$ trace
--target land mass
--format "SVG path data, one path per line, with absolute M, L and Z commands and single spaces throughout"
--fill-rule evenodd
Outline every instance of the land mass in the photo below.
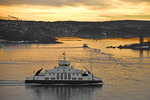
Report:
M 71 37 L 92 38 L 127 38 L 138 37 L 141 35 L 143 35 L 145 37 L 149 37 L 150 35 L 150 30 L 149 25 L 150 27 L 150 21 L 127 20 L 116 21 L 96 22 L 86 22 L 66 21 L 49 22 L 33 21 L 28 21 L 10 20 L 0 20 L 0 39 L 8 41 L 24 41 L 34 43 L 56 43 L 56 37 Z

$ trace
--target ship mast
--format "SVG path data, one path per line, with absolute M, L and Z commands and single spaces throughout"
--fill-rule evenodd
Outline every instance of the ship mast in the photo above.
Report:
M 66 62 L 65 52 L 63 53 L 64 57 L 63 62 Z
M 92 76 L 92 80 L 93 80 L 93 76 L 92 69 L 92 51 L 90 54 L 90 71 Z
M 90 71 L 92 74 L 92 54 L 90 52 Z

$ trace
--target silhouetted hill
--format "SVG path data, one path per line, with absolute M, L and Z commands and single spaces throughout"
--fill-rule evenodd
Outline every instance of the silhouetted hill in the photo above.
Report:
M 122 21 L 109 21 L 98 23 L 91 23 L 88 27 L 84 27 L 78 30 L 76 33 L 77 36 L 87 38 L 104 38 L 106 34 L 107 39 L 108 38 L 113 38 L 117 37 L 120 38 L 124 38 L 137 37 L 141 35 L 146 36 L 144 37 L 149 37 L 150 35 L 150 30 L 149 25 L 150 27 L 150 21 L 137 21 L 129 20 L 126 20 Z M 92 26 L 92 30 L 91 28 Z
M 49 22 L 35 21 L 20 21 L 4 20 L 0 20 L 0 39 L 3 39 L 11 41 L 24 41 L 37 42 L 44 43 L 55 42 L 55 37 L 73 36 L 85 38 L 115 38 L 113 37 L 124 38 L 137 37 L 142 34 L 143 36 L 148 37 L 150 36 L 150 21 L 146 21 L 128 20 L 115 21 L 95 22 L 86 22 L 66 21 Z
M 0 39 L 3 39 L 9 41 L 23 41 L 33 43 L 55 43 L 56 41 L 55 37 L 53 36 L 54 32 L 51 30 L 50 29 L 48 25 L 44 25 L 46 24 L 43 22 L 26 21 L 14 21 L 0 20 Z

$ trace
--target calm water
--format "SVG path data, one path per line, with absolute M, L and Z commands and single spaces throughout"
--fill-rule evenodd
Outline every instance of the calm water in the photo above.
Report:
M 109 49 L 104 47 L 109 46 L 116 46 L 122 44 L 128 44 L 138 42 L 138 39 L 134 38 L 135 39 L 110 39 L 94 40 L 74 38 L 59 38 L 59 41 L 61 41 L 65 44 L 30 44 L 10 45 L 6 45 L 0 49 L 0 100 L 150 100 L 150 51 L 143 51 L 123 49 L 122 50 L 118 49 Z M 57 65 L 57 61 L 63 58 L 62 52 L 66 52 L 67 59 L 71 61 L 73 66 L 79 69 L 83 70 L 84 66 L 90 69 L 90 55 L 92 60 L 93 72 L 97 77 L 101 77 L 105 83 L 102 87 L 96 86 L 63 86 L 29 85 L 25 85 L 24 81 L 27 76 L 32 76 L 36 70 L 41 68 L 48 69 L 52 68 Z M 90 48 L 83 49 L 82 46 L 85 42 Z

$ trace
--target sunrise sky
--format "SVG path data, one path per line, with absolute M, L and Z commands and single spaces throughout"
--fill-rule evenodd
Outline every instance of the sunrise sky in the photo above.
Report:
M 0 0 L 0 19 L 11 19 L 7 16 L 10 15 L 18 18 L 21 20 L 25 20 L 44 21 L 100 21 L 119 20 L 150 20 L 150 0 Z

